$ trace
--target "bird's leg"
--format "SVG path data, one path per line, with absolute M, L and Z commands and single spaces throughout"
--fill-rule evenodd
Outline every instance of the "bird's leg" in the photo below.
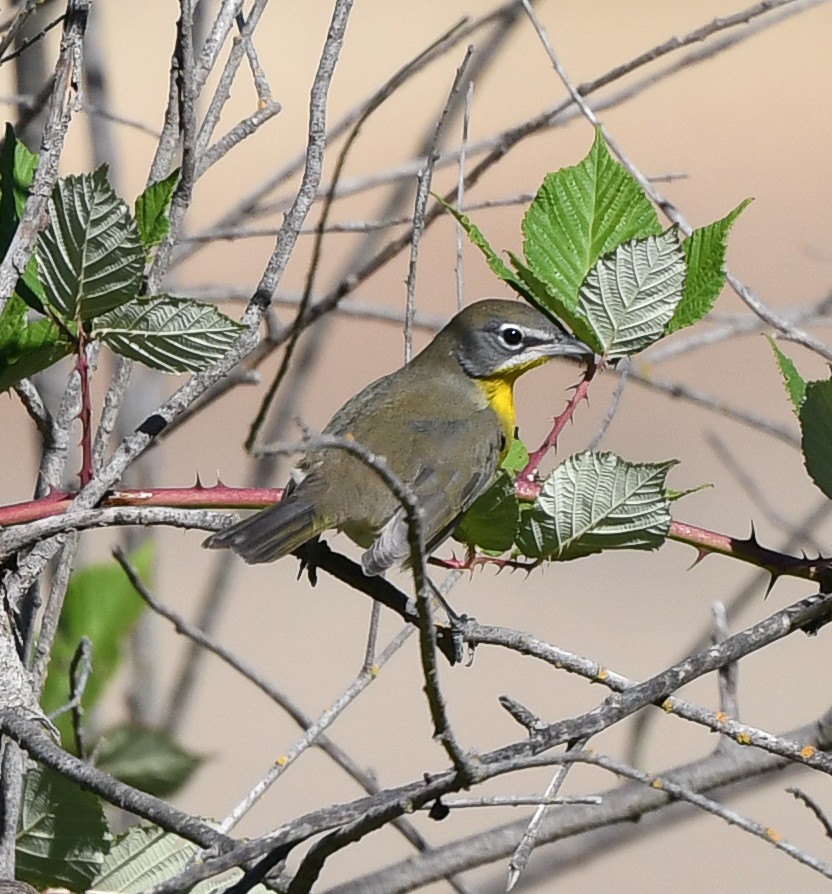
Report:
M 467 614 L 458 614 L 450 605 L 434 582 L 427 575 L 426 580 L 434 596 L 444 609 L 448 617 L 453 651 L 453 664 L 461 663 L 464 655 L 464 635 L 466 626 L 471 619 Z M 473 647 L 470 656 L 466 664 L 470 664 L 473 657 Z

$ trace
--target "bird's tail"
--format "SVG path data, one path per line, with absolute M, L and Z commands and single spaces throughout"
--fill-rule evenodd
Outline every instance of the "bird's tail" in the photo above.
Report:
M 278 559 L 292 552 L 324 530 L 328 526 L 316 517 L 313 504 L 299 496 L 291 496 L 273 506 L 207 538 L 202 545 L 207 548 L 230 548 L 250 564 L 264 563 Z

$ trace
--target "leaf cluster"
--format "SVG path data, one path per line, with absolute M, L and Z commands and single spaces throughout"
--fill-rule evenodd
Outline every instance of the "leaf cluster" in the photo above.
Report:
M 599 128 L 589 154 L 578 164 L 547 175 L 522 220 L 523 258 L 507 251 L 508 263 L 493 249 L 481 231 L 466 215 L 446 205 L 497 276 L 544 313 L 565 324 L 605 362 L 632 356 L 667 336 L 702 319 L 712 307 L 724 285 L 727 238 L 733 223 L 751 200 L 746 200 L 724 217 L 683 239 L 675 226 L 663 231 L 655 209 L 636 178 L 611 156 Z M 474 504 L 456 534 L 462 541 L 490 552 L 509 552 L 534 560 L 566 560 L 613 548 L 655 549 L 665 540 L 671 521 L 666 475 L 675 462 L 631 463 L 611 453 L 585 453 L 568 458 L 542 483 L 539 495 L 532 505 L 517 499 L 510 470 L 502 471 L 491 488 Z
M 178 171 L 147 187 L 135 202 L 134 214 L 112 188 L 105 165 L 92 173 L 59 178 L 48 201 L 49 222 L 37 239 L 36 250 L 0 316 L 0 392 L 47 368 L 67 355 L 80 352 L 88 341 L 100 341 L 116 353 L 166 373 L 196 372 L 219 359 L 245 327 L 209 304 L 166 294 L 145 295 L 144 272 L 154 249 L 169 232 L 169 209 L 178 181 Z M 8 249 L 21 217 L 39 160 L 18 140 L 8 124 L 0 160 L 0 255 Z

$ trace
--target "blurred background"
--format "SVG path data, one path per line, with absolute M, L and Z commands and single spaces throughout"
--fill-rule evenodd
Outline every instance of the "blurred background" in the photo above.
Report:
M 588 98 L 596 109 L 625 90 L 633 94 L 598 114 L 634 162 L 698 226 L 722 217 L 748 195 L 756 199 L 733 227 L 729 268 L 773 309 L 784 315 L 822 303 L 832 279 L 831 5 L 786 2 L 781 9 L 642 67 Z M 798 430 L 762 327 L 696 347 L 690 339 L 752 315 L 734 293 L 726 289 L 710 322 L 674 336 L 675 356 L 641 358 L 636 370 L 665 388 L 629 382 L 601 446 L 634 461 L 680 460 L 669 481 L 674 488 L 714 485 L 674 505 L 674 518 L 732 535 L 747 536 L 753 523 L 762 544 L 792 552 L 830 552 L 830 522 L 801 462 Z M 524 630 L 639 681 L 689 653 L 710 632 L 713 603 L 733 605 L 731 628 L 738 631 L 811 591 L 803 582 L 780 581 L 765 602 L 766 577 L 727 559 L 712 556 L 692 569 L 694 550 L 671 542 L 656 553 L 609 554 L 540 569 L 530 576 L 479 570 L 454 587 L 452 604 L 482 622 Z M 213 634 L 315 717 L 351 684 L 362 664 L 371 607 L 367 599 L 324 577 L 313 590 L 291 560 L 257 568 L 200 549 L 201 533 L 158 530 L 157 596 L 178 612 L 197 619 L 220 574 L 227 576 Z M 264 72 L 281 112 L 200 178 L 167 289 L 219 299 L 228 312 L 240 314 L 274 247 L 274 234 L 195 240 L 228 219 L 239 229 L 274 231 L 299 182 L 296 173 L 242 212 L 242 203 L 304 149 L 309 92 L 330 17 L 331 3 L 268 3 L 254 40 Z M 826 889 L 822 877 L 713 817 L 681 812 L 613 835 L 580 860 L 570 840 L 539 849 L 517 891 L 696 891 Z M 146 183 L 166 102 L 177 4 L 98 1 L 93 8 L 89 35 L 105 77 L 107 117 L 77 113 L 63 158 L 63 173 L 80 172 L 108 160 L 118 189 L 130 205 Z M 318 430 L 348 396 L 402 362 L 407 251 L 366 280 L 301 340 L 293 373 L 278 396 L 279 418 L 267 424 L 268 437 L 297 437 L 296 419 Z M 172 720 L 184 745 L 207 759 L 175 803 L 199 815 L 222 818 L 301 734 L 291 720 L 218 659 L 206 657 L 190 698 Z M 486 26 L 411 78 L 366 121 L 342 174 L 342 187 L 357 187 L 334 204 L 330 222 L 346 223 L 412 214 L 419 147 L 431 136 L 468 41 L 479 51 L 495 42 L 495 31 Z M 546 3 L 534 5 L 571 80 L 581 85 L 657 46 L 743 9 L 731 0 Z M 331 737 L 388 787 L 446 767 L 446 756 L 432 738 L 414 637 L 330 729 Z M 441 668 L 450 715 L 463 746 L 484 751 L 523 736 L 496 701 L 508 693 L 551 722 L 592 708 L 606 692 L 551 668 L 500 650 L 480 648 L 471 667 Z M 328 122 L 336 123 L 463 16 L 479 17 L 491 7 L 468 0 L 424 0 L 416 5 L 362 0 L 353 11 L 330 95 Z M 187 486 L 196 478 L 241 486 L 256 480 L 242 442 L 280 356 L 260 367 L 260 383 L 237 388 L 180 427 L 147 454 L 135 479 L 146 485 Z M 567 95 L 528 19 L 520 13 L 512 25 L 500 24 L 493 54 L 476 77 L 470 113 L 469 169 L 497 134 L 561 102 Z M 829 631 L 816 638 L 795 635 L 741 662 L 739 696 L 741 720 L 777 733 L 808 722 L 828 709 Z M 466 194 L 466 205 L 533 193 L 546 173 L 581 160 L 593 141 L 591 125 L 579 117 L 520 142 Z M 187 644 L 155 617 L 146 623 L 134 663 L 98 720 L 104 726 L 129 712 L 148 723 L 163 723 Z M 312 749 L 288 771 L 241 822 L 238 834 L 256 836 L 309 809 L 359 796 L 362 791 L 321 753 Z M 798 780 L 822 805 L 832 806 L 832 780 L 791 770 L 727 796 L 731 805 L 824 860 L 832 857 L 820 824 L 783 789 Z M 455 229 L 445 215 L 422 238 L 417 276 L 418 347 L 455 311 Z M 0 500 L 30 499 L 38 460 L 35 433 L 18 401 L 0 400 Z M 575 366 L 554 362 L 525 377 L 517 386 L 521 436 L 533 446 L 542 438 L 578 376 Z M 676 718 L 654 717 L 640 741 L 639 765 L 656 772 L 707 755 L 717 739 Z M 320 890 L 413 853 L 403 838 L 389 828 L 342 852 L 326 866 Z M 326 295 L 368 251 L 366 233 L 328 233 L 313 294 Z M 559 445 L 560 456 L 586 448 L 607 413 L 618 378 L 610 372 L 598 381 Z M 443 824 L 418 815 L 411 820 L 437 845 L 522 816 L 520 809 L 455 811 Z M 501 204 L 470 212 L 495 247 L 520 251 L 522 206 Z M 182 380 L 151 375 L 137 379 L 121 425 L 127 433 Z M 303 235 L 279 287 L 277 318 L 287 323 L 307 273 L 313 238 Z M 506 294 L 475 248 L 463 246 L 464 300 Z M 257 96 L 249 78 L 240 77 L 222 117 L 220 133 L 256 109 Z M 601 771 L 578 767 L 569 775 L 564 794 L 600 791 L 616 783 Z M 628 757 L 634 724 L 625 722 L 592 741 L 597 751 Z M 549 770 L 498 779 L 488 793 L 541 792 Z M 503 891 L 505 862 L 466 875 L 472 892 Z M 806 378 L 826 377 L 825 363 L 799 346 L 782 343 Z M 9 65 L 0 68 L 7 119 L 16 120 L 15 96 L 27 92 Z M 84 560 L 106 559 L 119 531 L 88 534 Z M 711 676 L 682 691 L 685 698 L 715 708 L 717 682 Z M 442 193 L 456 183 L 456 165 L 439 165 L 432 188 Z M 460 145 L 461 118 L 448 120 L 442 147 Z M 718 408 L 671 394 L 675 383 L 715 401 Z M 41 42 L 50 71 L 57 51 L 58 28 Z M 400 624 L 384 612 L 381 643 L 393 636 Z M 290 467 L 268 468 L 269 484 L 281 485 Z M 340 141 L 330 149 L 323 183 L 328 185 Z M 743 414 L 770 422 L 769 431 L 741 419 Z M 24 134 L 37 150 L 37 121 Z M 380 231 L 377 246 L 404 229 Z M 813 321 L 813 333 L 828 337 L 822 319 Z M 97 380 L 103 394 L 108 368 L 105 360 Z M 47 3 L 46 22 L 63 10 Z M 729 35 L 737 44 L 714 51 Z M 209 22 L 216 3 L 204 2 Z

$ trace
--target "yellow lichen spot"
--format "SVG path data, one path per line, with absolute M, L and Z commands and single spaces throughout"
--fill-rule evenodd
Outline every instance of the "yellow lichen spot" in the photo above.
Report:
M 661 708 L 667 713 L 673 713 L 673 703 L 672 699 L 668 698 L 662 703 Z
M 381 672 L 381 667 L 374 663 L 370 668 L 370 672 L 371 676 L 375 678 L 379 676 Z
M 722 724 L 726 723 L 729 719 L 727 714 L 723 711 L 720 711 L 715 714 L 717 723 Z
M 663 781 L 657 778 L 651 781 L 651 786 L 653 789 L 662 790 L 663 788 Z
M 782 836 L 774 829 L 769 826 L 766 830 L 766 834 L 771 841 L 775 842 L 781 842 Z
M 606 668 L 600 667 L 596 675 L 596 679 L 600 681 L 606 681 L 609 677 L 609 672 Z
M 737 735 L 736 740 L 740 745 L 748 745 L 752 744 L 752 736 L 748 733 L 741 733 Z
M 288 756 L 282 755 L 276 759 L 275 764 L 280 767 L 286 766 L 288 763 Z
M 816 747 L 809 745 L 802 747 L 800 752 L 800 756 L 804 759 L 809 759 L 813 757 L 816 752 Z

